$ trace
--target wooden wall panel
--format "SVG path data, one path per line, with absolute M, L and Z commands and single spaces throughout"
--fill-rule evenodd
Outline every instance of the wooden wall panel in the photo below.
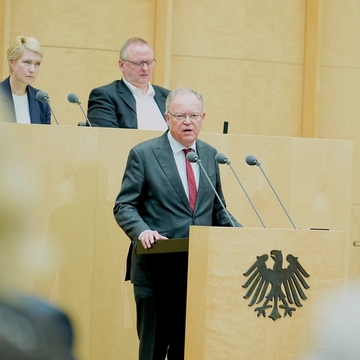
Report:
M 153 42 L 155 7 L 155 0 L 134 2 L 129 0 L 122 1 L 112 0 L 101 2 L 95 0 L 55 1 L 38 0 L 36 6 L 25 0 L 12 0 L 12 11 L 11 34 L 12 38 L 23 32 L 38 37 L 42 44 L 48 46 L 111 50 L 119 50 L 123 41 L 132 36 L 144 36 Z
M 58 261 L 53 260 L 51 266 L 41 273 L 27 279 L 26 287 L 33 293 L 40 295 L 68 311 L 72 318 L 77 336 L 76 349 L 79 360 L 116 359 L 132 360 L 136 357 L 137 347 L 134 300 L 131 285 L 124 282 L 125 266 L 129 240 L 115 222 L 112 211 L 115 199 L 119 191 L 126 158 L 131 147 L 144 140 L 158 136 L 162 132 L 96 128 L 81 128 L 73 126 L 52 126 L 9 124 L 1 124 L 0 131 L 6 131 L 16 144 L 22 144 L 22 157 L 29 166 L 27 179 L 30 191 L 36 200 L 32 207 L 33 226 L 41 232 L 40 259 L 47 259 L 47 250 L 55 250 L 55 254 L 62 254 Z M 346 242 L 350 243 L 350 222 L 352 141 L 299 139 L 299 138 L 202 133 L 200 137 L 228 156 L 268 228 L 292 228 L 291 225 L 261 172 L 257 167 L 249 167 L 243 159 L 250 153 L 256 155 L 298 228 L 307 229 L 314 226 L 346 231 Z M 262 227 L 230 169 L 222 164 L 222 183 L 229 209 L 245 227 Z
M 360 180 L 360 125 L 359 121 L 360 115 L 360 99 L 359 94 L 360 72 L 360 63 L 358 68 L 348 68 L 324 67 L 322 71 L 321 116 L 319 123 L 318 136 L 322 138 L 333 138 L 350 139 L 354 140 L 354 152 L 353 175 L 352 198 L 353 203 L 360 204 L 360 190 L 358 184 Z
M 77 94 L 82 104 L 81 105 L 86 113 L 89 93 L 94 88 L 121 78 L 121 73 L 117 63 L 118 53 L 114 51 L 102 51 L 79 49 L 46 47 L 44 50 L 44 57 L 40 72 L 34 86 L 41 89 L 49 94 L 52 108 L 58 120 L 61 125 L 76 125 L 80 122 L 84 122 L 85 119 L 78 105 L 74 104 L 68 102 L 67 97 L 69 93 L 73 93 Z M 52 122 L 54 125 L 54 118 Z
M 323 18 L 323 53 L 321 74 L 320 113 L 319 123 L 315 136 L 323 138 L 337 138 L 354 140 L 352 195 L 353 210 L 352 221 L 352 237 L 354 241 L 360 241 L 358 229 L 360 228 L 360 217 L 357 209 L 360 203 L 360 190 L 358 185 L 360 181 L 360 127 L 359 123 L 360 113 L 359 89 L 360 77 L 360 50 L 358 44 L 358 36 L 360 28 L 359 19 L 360 13 L 359 2 L 355 0 L 331 0 L 324 1 Z M 360 274 L 358 264 L 360 260 L 359 248 L 352 247 L 350 255 L 351 261 L 350 275 L 354 278 L 359 278 Z
M 259 0 L 250 1 L 238 0 L 228 0 L 221 2 L 213 0 L 208 1 L 200 0 L 195 3 L 190 0 L 174 2 L 173 48 L 172 52 L 174 56 L 185 56 L 203 58 L 245 59 L 251 61 L 269 61 L 301 64 L 303 61 L 305 1 L 299 0 L 285 3 L 281 0 L 266 2 Z
M 301 104 L 302 82 L 303 73 L 300 65 L 274 63 L 270 62 L 260 62 L 229 59 L 178 57 L 172 57 L 172 66 L 171 88 L 182 86 L 193 88 L 201 92 L 204 98 L 207 116 L 203 126 L 204 131 L 209 132 L 221 133 L 223 128 L 223 121 L 229 121 L 229 134 L 248 134 L 290 136 L 298 136 L 300 132 L 301 120 Z
M 91 327 L 93 262 L 88 260 L 93 258 L 94 244 L 94 223 L 96 200 L 96 187 L 93 179 L 97 172 L 97 134 L 93 132 L 79 132 L 78 127 L 53 127 L 38 125 L 31 126 L 16 124 L 1 124 L 3 129 L 14 142 L 18 144 L 23 159 L 28 166 L 27 181 L 35 206 L 31 208 L 32 225 L 39 235 L 40 242 L 38 250 L 39 254 L 33 255 L 32 261 L 39 261 L 44 263 L 41 273 L 29 274 L 35 277 L 29 279 L 26 288 L 32 292 L 51 301 L 67 311 L 71 317 L 76 335 L 76 351 L 79 359 L 89 359 L 90 351 L 90 331 Z M 55 130 L 57 135 L 53 136 Z
M 244 186 L 268 228 L 292 228 L 291 224 L 258 166 L 253 167 L 246 164 L 245 159 L 247 155 L 252 154 L 257 157 L 269 179 L 292 218 L 297 228 L 307 229 L 311 227 L 329 228 L 333 230 L 350 229 L 350 218 L 352 150 L 352 142 L 336 140 L 318 140 L 267 136 L 221 135 L 206 133 L 202 133 L 200 137 L 214 146 L 221 152 L 227 155 Z M 227 203 L 230 210 L 245 227 L 262 227 L 260 223 L 242 191 L 236 179 L 228 166 L 222 164 L 221 169 L 223 185 Z M 340 192 L 341 196 L 336 199 L 332 194 Z M 343 180 L 347 183 L 342 185 Z M 348 157 L 345 161 L 344 156 Z
M 224 120 L 229 122 L 229 133 L 295 136 L 300 136 L 301 130 L 302 83 L 303 79 L 304 21 L 305 1 L 297 1 L 285 4 L 281 1 L 269 2 L 228 0 L 221 3 L 213 1 L 200 1 L 195 4 L 188 0 L 174 3 L 174 16 L 170 88 L 181 86 L 188 86 L 199 90 L 205 97 L 208 119 L 204 126 L 205 131 L 218 133 L 222 131 Z M 189 12 L 190 7 L 195 11 Z
M 359 17 L 360 19 L 360 11 L 359 2 L 356 0 L 326 0 L 324 3 L 324 26 L 323 30 L 324 34 L 323 45 L 323 66 L 333 66 L 351 69 L 352 68 L 359 68 L 360 64 L 360 49 L 358 45 L 359 40 L 360 26 Z

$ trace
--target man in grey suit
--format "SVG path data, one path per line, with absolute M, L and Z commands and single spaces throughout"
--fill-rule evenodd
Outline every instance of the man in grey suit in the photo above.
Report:
M 146 41 L 140 38 L 130 38 L 122 45 L 118 62 L 120 70 L 123 74 L 123 79 L 115 81 L 107 85 L 96 88 L 91 91 L 88 102 L 88 118 L 92 126 L 123 128 L 150 130 L 166 130 L 166 122 L 164 116 L 166 98 L 169 92 L 167 89 L 151 84 L 150 81 L 156 61 L 154 57 L 153 51 Z
M 159 137 L 139 144 L 130 150 L 120 192 L 115 202 L 114 213 L 116 221 L 131 240 L 128 258 L 128 263 L 126 280 L 130 279 L 133 284 L 137 311 L 137 329 L 140 342 L 139 353 L 139 360 L 164 360 L 167 355 L 167 360 L 183 360 L 184 353 L 187 274 L 187 253 L 140 255 L 136 253 L 136 246 L 142 246 L 146 249 L 151 247 L 156 240 L 189 237 L 189 225 L 213 226 L 241 226 L 221 205 L 208 180 L 201 172 L 197 163 L 191 164 L 195 179 L 197 192 L 194 210 L 190 207 L 186 163 L 184 149 L 191 149 L 197 153 L 206 172 L 224 204 L 218 165 L 215 160 L 216 149 L 204 142 L 197 139 L 205 116 L 203 99 L 200 94 L 192 90 L 180 88 L 170 93 L 167 99 L 165 115 L 169 130 Z

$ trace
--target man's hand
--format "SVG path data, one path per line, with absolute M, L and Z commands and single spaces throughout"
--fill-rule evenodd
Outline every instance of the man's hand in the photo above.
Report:
M 156 231 L 148 230 L 146 231 L 145 231 L 140 235 L 139 240 L 142 244 L 145 249 L 151 248 L 155 241 L 156 240 L 164 239 L 168 239 L 168 238 L 161 235 Z

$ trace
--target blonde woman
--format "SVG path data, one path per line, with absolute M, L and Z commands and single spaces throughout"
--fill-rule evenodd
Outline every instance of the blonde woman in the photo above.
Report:
M 42 60 L 43 54 L 41 46 L 38 40 L 32 37 L 18 36 L 10 45 L 7 52 L 7 57 L 9 65 L 10 76 L 0 83 L 0 120 L 26 124 L 50 124 L 50 119 L 51 115 L 49 105 L 36 99 L 36 95 L 39 90 L 31 86 L 38 74 Z

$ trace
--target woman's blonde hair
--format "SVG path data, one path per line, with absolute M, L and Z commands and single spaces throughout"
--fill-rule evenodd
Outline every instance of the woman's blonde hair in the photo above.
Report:
M 9 67 L 10 75 L 13 71 L 13 70 L 10 65 L 10 60 L 12 60 L 17 61 L 23 54 L 26 50 L 29 50 L 34 52 L 38 54 L 42 57 L 43 57 L 43 53 L 41 45 L 37 39 L 33 37 L 29 37 L 21 35 L 14 39 L 14 40 L 10 45 L 7 51 L 7 58 L 9 63 Z

